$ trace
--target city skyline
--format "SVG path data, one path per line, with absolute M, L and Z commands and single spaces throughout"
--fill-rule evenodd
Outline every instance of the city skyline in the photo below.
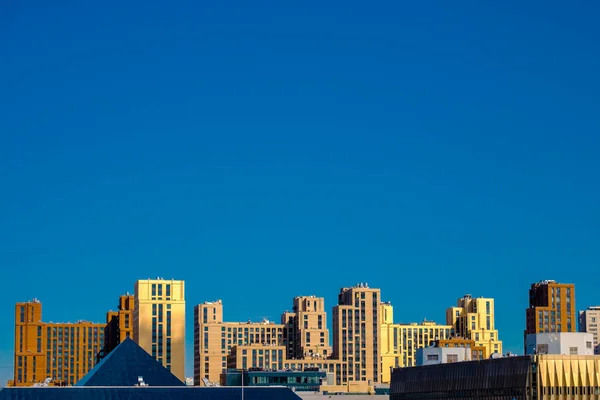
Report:
M 186 349 L 193 349 L 193 305 L 222 298 L 228 321 L 276 319 L 294 296 L 324 296 L 327 312 L 336 304 L 340 287 L 366 281 L 394 305 L 397 322 L 445 321 L 445 310 L 464 294 L 494 298 L 496 323 L 505 351 L 522 352 L 529 285 L 546 278 L 577 285 L 577 311 L 598 305 L 596 272 L 600 261 L 600 156 L 598 97 L 600 91 L 599 2 L 396 2 L 274 2 L 144 2 L 133 0 L 113 7 L 91 2 L 56 4 L 35 0 L 0 4 L 0 235 L 0 268 L 4 285 L 0 297 L 0 382 L 12 377 L 15 302 L 38 298 L 44 303 L 45 321 L 105 320 L 106 314 L 138 279 L 160 276 L 186 280 Z M 193 363 L 187 350 L 186 375 L 191 376 Z
M 186 338 L 185 355 L 186 362 L 185 367 L 185 376 L 193 377 L 193 368 L 194 352 L 193 354 L 194 327 L 193 322 L 190 327 L 186 319 L 186 327 L 185 334 Z M 243 314 L 243 311 L 237 310 L 229 310 L 226 301 L 224 307 L 226 310 L 224 320 L 232 322 L 235 324 L 239 323 L 244 324 L 247 320 L 255 323 L 259 323 L 267 316 L 263 315 L 257 319 L 249 318 L 243 318 L 239 320 L 229 319 L 228 314 L 238 315 Z M 505 337 L 513 336 L 514 332 L 504 332 L 503 328 L 498 328 L 497 323 L 495 327 L 498 331 L 497 335 L 499 340 L 505 343 L 503 347 L 503 353 L 510 352 L 517 353 L 522 353 L 522 349 L 514 348 L 507 348 Z M 398 318 L 395 311 L 393 321 L 396 324 L 419 323 L 425 320 L 428 322 L 435 322 L 439 326 L 444 326 L 446 321 L 442 319 L 437 320 L 426 316 L 422 320 L 406 321 Z M 331 337 L 332 331 L 332 313 L 333 309 L 337 304 L 337 302 L 329 305 L 325 299 L 325 311 L 327 314 L 327 328 L 329 329 L 330 339 L 328 345 L 332 346 L 333 342 Z M 298 295 L 289 299 L 288 303 L 282 305 L 280 309 L 280 316 L 291 310 L 291 307 L 287 307 L 293 299 L 300 298 L 306 296 L 309 298 L 314 295 Z M 215 300 L 205 300 L 201 303 L 192 305 L 190 303 L 185 307 L 188 321 L 191 313 L 193 319 L 193 309 L 205 303 L 210 303 Z M 379 300 L 383 302 L 382 304 L 388 304 L 392 303 L 386 297 L 386 290 L 383 288 L 375 288 L 381 291 L 382 294 Z M 449 306 L 445 307 L 444 314 L 455 307 L 454 302 L 450 302 Z M 363 282 L 355 285 L 351 285 L 345 286 L 350 288 L 362 285 L 369 286 L 367 282 Z M 47 318 L 47 305 L 44 308 L 44 322 L 51 322 Z M 270 319 L 272 323 L 279 324 L 279 316 Z M 530 304 L 525 304 L 521 312 L 523 321 L 525 319 L 524 309 Z M 570 285 L 570 283 L 558 281 L 559 285 Z M 81 320 L 88 322 L 95 322 L 89 318 Z M 475 295 L 473 298 L 475 299 L 484 297 Z M 253 312 L 263 314 L 260 309 Z M 576 300 L 579 292 L 575 290 Z M 164 282 L 172 282 L 172 280 L 164 280 Z M 322 296 L 326 299 L 332 296 Z M 12 379 L 12 373 L 7 379 Z M 491 300 L 497 304 L 497 300 Z M 576 306 L 578 312 L 580 307 Z M 399 310 L 395 306 L 394 310 Z M 459 302 L 462 300 L 459 296 Z M 58 321 L 62 323 L 67 321 Z M 155 282 L 157 280 L 149 280 Z M 145 280 L 137 280 L 140 281 L 147 281 Z M 39 302 L 39 299 L 34 300 Z M 224 299 L 217 299 L 222 301 Z M 190 347 L 190 340 L 192 344 Z

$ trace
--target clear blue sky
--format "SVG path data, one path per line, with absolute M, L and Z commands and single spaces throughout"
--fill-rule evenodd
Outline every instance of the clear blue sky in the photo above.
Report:
M 576 283 L 578 308 L 600 303 L 598 291 L 600 205 L 600 65 L 599 2 L 518 1 L 302 2 L 116 2 L 97 7 L 87 2 L 5 1 L 0 6 L 0 262 L 2 274 L 0 297 L 0 381 L 12 376 L 14 303 L 37 297 L 43 302 L 45 321 L 101 320 L 138 278 L 159 276 L 186 280 L 188 312 L 188 375 L 192 370 L 192 306 L 205 300 L 224 299 L 226 320 L 277 319 L 296 295 L 324 295 L 328 309 L 334 305 L 340 287 L 363 282 L 382 289 L 382 298 L 394 302 L 398 322 L 431 319 L 444 323 L 444 310 L 465 293 L 496 298 L 497 325 L 507 350 L 521 351 L 528 284 L 543 278 Z

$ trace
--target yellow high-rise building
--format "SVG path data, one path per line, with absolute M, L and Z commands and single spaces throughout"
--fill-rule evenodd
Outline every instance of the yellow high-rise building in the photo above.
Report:
M 451 337 L 452 326 L 448 325 L 439 325 L 434 322 L 426 320 L 419 324 L 415 323 L 403 324 L 393 322 L 393 307 L 390 302 L 380 304 L 382 318 L 380 346 L 381 362 L 381 383 L 390 383 L 391 379 L 391 368 L 415 366 L 417 349 L 426 347 L 432 344 L 437 340 L 444 340 Z
M 185 303 L 184 280 L 166 280 L 158 277 L 157 279 L 138 280 L 135 284 L 134 297 L 133 324 L 133 339 L 143 348 L 184 383 L 185 381 Z
M 36 383 L 42 383 L 47 377 L 52 379 L 51 385 L 73 385 L 92 369 L 96 362 L 96 357 L 103 347 L 105 324 L 82 321 L 74 323 L 48 323 L 42 322 L 42 303 L 34 299 L 33 301 L 16 303 L 15 312 L 14 380 L 9 382 L 9 386 L 32 386 Z
M 453 327 L 454 336 L 463 338 L 473 340 L 478 347 L 485 347 L 488 355 L 495 353 L 502 354 L 502 341 L 499 341 L 498 332 L 495 328 L 494 299 L 490 298 L 474 298 L 468 294 L 457 300 L 457 306 L 448 308 L 446 312 L 446 323 Z

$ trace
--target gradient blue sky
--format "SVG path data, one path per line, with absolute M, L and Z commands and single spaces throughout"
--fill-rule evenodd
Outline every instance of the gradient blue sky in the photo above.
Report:
M 598 2 L 521 1 L 291 2 L 114 2 L 98 7 L 87 2 L 7 1 L 0 4 L 0 263 L 3 289 L 0 293 L 0 382 L 12 377 L 14 303 L 37 297 L 44 303 L 44 321 L 104 320 L 104 312 L 116 307 L 119 294 L 132 290 L 135 279 L 159 276 L 186 280 L 188 373 L 192 373 L 193 305 L 207 300 L 224 299 L 226 320 L 277 319 L 296 295 L 324 295 L 328 310 L 334 305 L 340 287 L 363 282 L 382 289 L 382 298 L 393 302 L 398 323 L 428 319 L 444 322 L 444 311 L 465 293 L 496 298 L 497 324 L 506 349 L 521 352 L 528 284 L 543 278 L 576 283 L 578 309 L 598 303 L 600 171 L 600 31 Z

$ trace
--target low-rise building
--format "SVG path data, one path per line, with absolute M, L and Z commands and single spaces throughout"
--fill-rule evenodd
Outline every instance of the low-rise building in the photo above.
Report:
M 593 342 L 593 335 L 589 333 L 575 332 L 555 332 L 553 333 L 544 333 L 530 334 L 526 335 L 526 354 L 543 354 L 566 355 L 594 355 Z
M 483 399 L 492 400 L 535 400 L 547 398 L 579 400 L 598 399 L 600 395 L 600 356 L 527 355 L 523 356 L 493 358 L 481 360 L 394 369 L 392 373 L 390 400 L 461 399 L 478 400 Z
M 439 340 L 434 342 L 433 346 L 428 347 L 417 350 L 417 366 L 456 362 L 476 360 L 486 358 L 486 348 L 483 346 L 476 346 L 475 341 L 459 338 L 452 338 L 447 340 Z
M 334 378 L 332 374 L 317 368 L 302 371 L 282 370 L 265 370 L 257 368 L 249 370 L 230 370 L 224 371 L 221 375 L 221 386 L 284 386 L 292 388 L 295 391 L 308 391 L 315 392 L 320 391 L 321 386 L 325 384 L 333 384 Z M 329 374 L 329 380 L 327 379 Z

